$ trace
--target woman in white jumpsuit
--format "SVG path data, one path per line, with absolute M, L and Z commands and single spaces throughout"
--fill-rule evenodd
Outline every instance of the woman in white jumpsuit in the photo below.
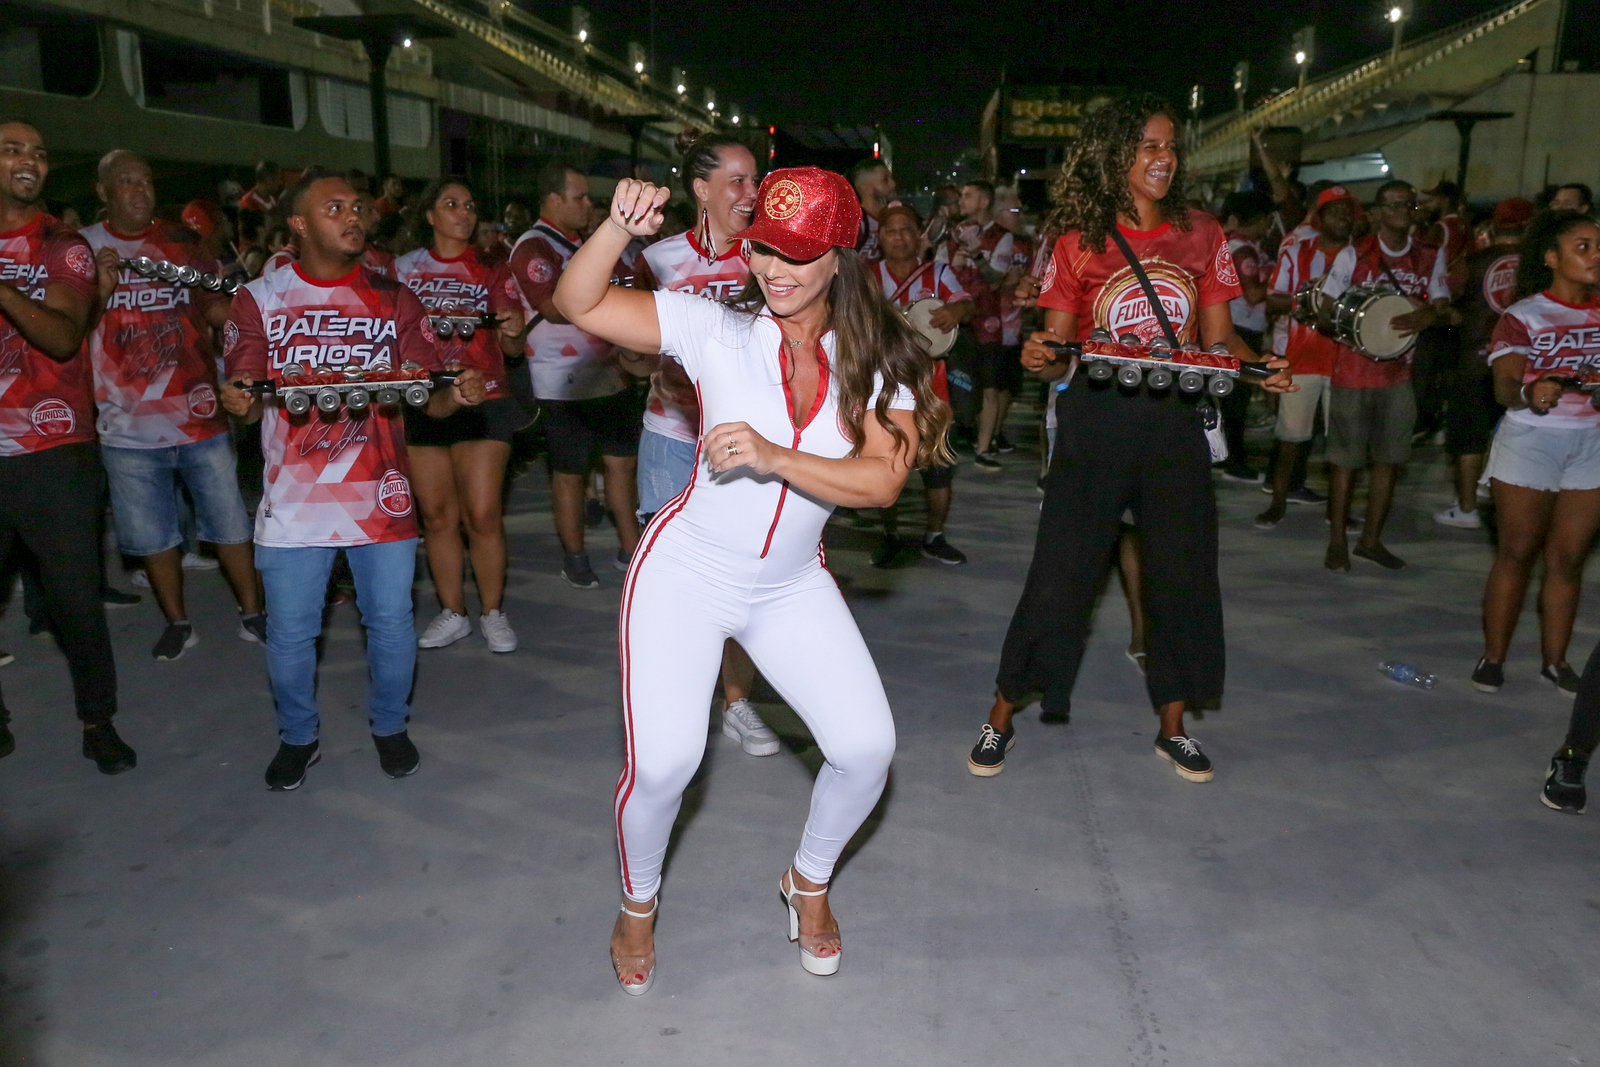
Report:
M 727 638 L 735 638 L 810 730 L 824 755 L 799 849 L 780 882 L 804 968 L 815 975 L 837 972 L 842 942 L 826 894 L 834 863 L 881 796 L 895 744 L 891 714 L 875 665 L 826 566 L 820 538 L 833 506 L 882 507 L 894 501 L 911 468 L 944 456 L 948 410 L 931 392 L 931 364 L 901 317 L 888 305 L 853 249 L 861 210 L 844 177 L 812 167 L 773 171 L 762 184 L 752 226 L 740 235 L 750 242 L 753 284 L 727 305 L 667 290 L 649 293 L 609 285 L 611 265 L 628 240 L 656 232 L 668 191 L 628 179 L 618 184 L 608 219 L 572 258 L 554 298 L 568 320 L 628 350 L 663 353 L 681 363 L 700 396 L 702 457 L 688 486 L 655 515 L 629 568 L 621 606 L 619 639 L 627 753 L 615 800 L 624 902 L 611 940 L 613 963 L 623 990 L 636 996 L 648 988 L 654 976 L 653 923 L 662 865 L 683 792 L 703 757 L 705 716 Z

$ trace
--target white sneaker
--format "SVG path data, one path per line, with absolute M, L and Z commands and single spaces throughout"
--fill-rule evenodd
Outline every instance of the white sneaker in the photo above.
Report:
M 219 564 L 217 560 L 202 556 L 194 552 L 185 552 L 181 560 L 181 567 L 185 570 L 218 570 Z
M 1482 525 L 1481 517 L 1477 511 L 1465 512 L 1461 511 L 1458 504 L 1453 504 L 1448 507 L 1433 514 L 1433 520 L 1437 523 L 1447 526 L 1466 529 L 1479 529 Z
M 763 756 L 776 754 L 781 746 L 778 737 L 762 720 L 747 700 L 741 699 L 730 703 L 723 713 L 723 735 L 739 742 L 744 752 L 753 756 Z
M 130 584 L 137 588 L 150 589 L 151 586 L 147 571 L 142 568 L 138 568 L 131 571 L 130 578 Z
M 489 651 L 496 653 L 507 653 L 515 651 L 518 646 L 518 638 L 501 610 L 493 610 L 480 617 L 480 631 L 486 641 Z
M 448 609 L 444 609 L 432 620 L 418 639 L 418 648 L 443 648 L 468 636 L 471 631 L 470 622 L 465 615 L 456 613 Z

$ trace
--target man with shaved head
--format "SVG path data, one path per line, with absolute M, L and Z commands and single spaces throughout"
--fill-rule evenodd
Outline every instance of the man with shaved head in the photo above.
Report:
M 240 610 L 239 637 L 249 641 L 265 641 L 265 620 L 251 553 L 251 526 L 238 486 L 236 463 L 220 401 L 211 337 L 228 319 L 229 298 L 195 285 L 146 276 L 124 265 L 142 257 L 215 275 L 220 269 L 189 228 L 155 219 L 156 195 L 150 166 L 132 151 L 112 150 L 99 162 L 97 192 L 106 207 L 106 219 L 81 231 L 96 254 L 101 314 L 89 337 L 102 456 L 110 482 L 114 524 L 121 553 L 141 559 L 166 624 L 151 653 L 156 660 L 174 661 L 200 639 L 188 618 L 184 597 L 183 540 L 176 490 L 180 482 L 193 502 L 198 539 L 213 545 Z
M 100 513 L 104 474 L 96 438 L 91 366 L 85 341 L 96 299 L 96 271 L 92 252 L 83 238 L 40 210 L 50 161 L 40 131 L 29 122 L 0 120 L 0 560 L 20 540 L 37 558 L 46 607 L 68 660 L 83 737 L 83 754 L 108 775 L 130 770 L 136 765 L 136 752 L 119 738 L 111 722 L 116 710 L 116 674 L 101 598 Z M 15 749 L 6 711 L 0 703 L 0 758 Z

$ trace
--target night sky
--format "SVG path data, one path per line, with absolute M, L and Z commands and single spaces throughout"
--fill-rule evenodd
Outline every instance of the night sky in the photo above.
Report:
M 655 0 L 655 70 L 665 79 L 674 65 L 687 68 L 695 101 L 707 82 L 765 122 L 793 120 L 881 123 L 893 144 L 901 183 L 923 181 L 935 167 L 949 168 L 959 152 L 974 145 L 981 108 L 1006 69 L 1083 66 L 1132 70 L 1147 85 L 1184 106 L 1189 84 L 1205 83 L 1208 113 L 1232 107 L 1231 74 L 1236 60 L 1252 62 L 1252 95 L 1294 84 L 1290 39 L 1297 27 L 1315 23 L 1319 39 L 1313 73 L 1350 64 L 1388 47 L 1392 34 L 1383 0 L 1250 4 L 1204 0 L 1190 4 L 1116 0 L 1089 5 L 937 0 L 913 3 L 730 2 L 726 0 Z M 650 0 L 588 0 L 598 47 L 621 58 L 630 39 L 649 44 Z M 1503 5 L 1481 0 L 1416 0 L 1407 36 L 1425 34 Z M 562 28 L 569 24 L 568 5 L 517 0 Z

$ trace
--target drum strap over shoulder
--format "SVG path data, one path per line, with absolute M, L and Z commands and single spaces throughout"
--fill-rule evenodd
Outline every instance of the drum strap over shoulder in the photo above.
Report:
M 1179 341 L 1149 278 L 1138 258 L 1134 255 L 1130 246 L 1113 221 L 1111 235 L 1132 269 L 1144 292 L 1170 346 L 1174 349 L 1179 348 Z

